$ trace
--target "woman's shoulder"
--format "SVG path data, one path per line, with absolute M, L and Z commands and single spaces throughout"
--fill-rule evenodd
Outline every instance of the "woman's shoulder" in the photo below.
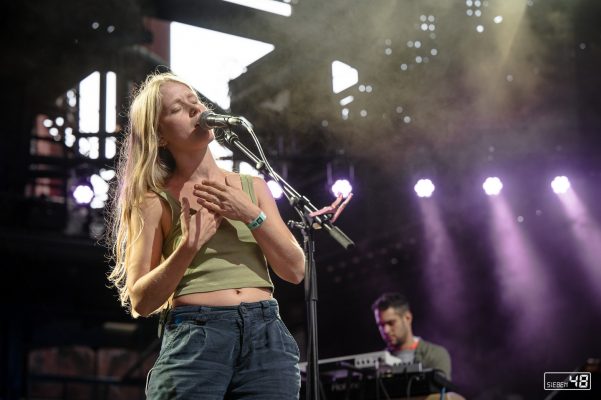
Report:
M 140 204 L 140 210 L 144 216 L 154 214 L 158 215 L 162 214 L 165 207 L 165 200 L 161 193 L 157 191 L 150 191 L 145 193 L 143 198 Z
M 226 177 L 226 179 L 234 179 L 240 181 L 244 179 L 247 179 L 252 181 L 253 182 L 261 182 L 265 180 L 259 175 L 253 175 L 240 173 L 231 171 L 223 170 L 222 170 Z
M 246 186 L 252 185 L 253 191 L 261 190 L 267 187 L 265 180 L 260 176 L 246 174 L 242 174 L 235 172 L 228 171 L 224 171 L 226 183 L 231 186 L 238 187 L 236 188 L 242 189 Z
M 172 223 L 172 212 L 170 207 L 166 198 L 161 195 L 160 192 L 148 191 L 145 195 L 140 207 L 140 211 L 141 217 L 144 222 L 144 226 L 150 229 L 160 226 L 163 232 L 168 232 Z

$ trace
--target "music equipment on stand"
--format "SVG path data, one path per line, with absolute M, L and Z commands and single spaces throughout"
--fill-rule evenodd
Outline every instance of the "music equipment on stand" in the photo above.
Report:
M 456 390 L 456 386 L 446 379 L 442 372 L 436 370 L 423 368 L 421 363 L 406 364 L 400 359 L 385 351 L 381 351 L 319 360 L 319 368 L 321 379 L 321 393 L 324 400 L 364 400 L 405 399 L 415 396 L 425 396 L 435 393 L 447 392 Z M 299 363 L 302 375 L 306 372 L 306 363 Z M 302 394 L 305 387 L 301 387 Z

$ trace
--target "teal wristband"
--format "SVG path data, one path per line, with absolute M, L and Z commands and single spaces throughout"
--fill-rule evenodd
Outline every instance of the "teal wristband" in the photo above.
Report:
M 254 220 L 247 224 L 247 226 L 251 231 L 258 228 L 266 219 L 266 214 L 262 211 L 261 211 L 258 217 L 254 219 Z

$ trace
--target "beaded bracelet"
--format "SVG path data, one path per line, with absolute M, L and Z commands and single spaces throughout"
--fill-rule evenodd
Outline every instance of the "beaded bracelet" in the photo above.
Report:
M 247 224 L 247 227 L 251 230 L 257 229 L 266 219 L 266 215 L 262 210 L 256 219 Z

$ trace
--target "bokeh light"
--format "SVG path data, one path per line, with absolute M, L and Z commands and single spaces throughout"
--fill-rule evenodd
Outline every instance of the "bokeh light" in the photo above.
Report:
M 421 179 L 415 184 L 414 189 L 416 193 L 419 197 L 431 197 L 435 189 L 435 187 L 433 183 L 430 179 Z
M 348 197 L 348 196 L 352 191 L 353 189 L 351 183 L 346 179 L 339 179 L 334 182 L 334 183 L 331 188 L 332 193 L 336 196 L 340 194 L 342 194 L 344 198 Z
M 565 193 L 570 189 L 571 185 L 569 179 L 565 176 L 557 176 L 552 180 L 551 185 L 551 186 L 553 190 L 556 194 L 561 194 Z
M 494 196 L 499 195 L 503 187 L 503 185 L 501 181 L 498 177 L 487 177 L 482 186 L 486 194 L 490 196 Z

